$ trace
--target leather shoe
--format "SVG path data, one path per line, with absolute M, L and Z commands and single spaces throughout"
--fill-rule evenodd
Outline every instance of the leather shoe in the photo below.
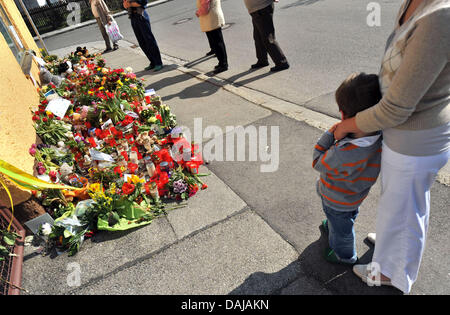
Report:
M 213 71 L 214 74 L 217 74 L 228 70 L 228 66 L 226 65 L 218 65 L 218 67 L 217 65 Z
M 269 65 L 269 63 L 267 62 L 259 62 L 259 61 L 255 64 L 251 65 L 251 69 L 257 69 L 265 67 Z
M 282 63 L 284 64 L 280 64 L 275 66 L 270 69 L 271 72 L 275 72 L 282 71 L 288 69 L 290 68 L 288 67 L 290 67 L 288 63 Z

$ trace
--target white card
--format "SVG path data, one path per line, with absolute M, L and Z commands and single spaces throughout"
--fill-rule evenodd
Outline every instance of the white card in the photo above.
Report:
M 46 111 L 50 111 L 51 112 L 56 116 L 61 117 L 59 118 L 64 118 L 65 114 L 66 114 L 67 110 L 71 104 L 69 100 L 61 98 L 58 98 L 50 100 L 46 108 Z
M 92 160 L 103 161 L 115 162 L 113 158 L 110 155 L 103 153 L 91 148 L 89 151 Z
M 110 119 L 104 123 L 101 127 L 102 130 L 105 130 L 110 128 L 110 127 L 114 126 L 114 125 L 111 119 Z
M 40 66 L 45 67 L 46 63 L 42 58 L 38 57 L 33 55 L 33 58 Z
M 156 93 L 154 89 L 150 89 L 145 91 L 145 96 L 151 96 L 156 95 Z

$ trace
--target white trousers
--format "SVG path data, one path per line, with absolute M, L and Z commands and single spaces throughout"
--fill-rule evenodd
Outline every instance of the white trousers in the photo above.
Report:
M 430 190 L 438 172 L 447 162 L 450 156 L 450 151 L 432 156 L 407 156 L 393 151 L 383 143 L 380 178 L 381 182 L 381 196 L 378 204 L 376 230 L 376 244 L 372 262 L 376 262 L 381 273 L 390 278 L 393 285 L 405 293 L 409 293 L 413 284 L 416 280 L 424 249 L 428 227 L 430 210 Z

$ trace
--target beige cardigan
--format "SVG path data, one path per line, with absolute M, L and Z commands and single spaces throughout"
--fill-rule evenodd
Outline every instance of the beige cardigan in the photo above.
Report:
M 356 121 L 358 128 L 366 132 L 370 132 L 393 127 L 405 130 L 422 130 L 441 126 L 450 122 L 450 4 L 449 0 L 425 0 L 412 17 L 401 26 L 398 25 L 398 20 L 406 8 L 406 0 L 397 18 L 396 28 L 389 38 L 380 73 L 380 77 L 383 99 L 375 106 L 357 114 Z
M 221 6 L 221 0 L 210 0 L 209 7 L 209 11 L 204 15 L 199 15 L 200 28 L 202 32 L 208 32 L 220 28 L 225 25 L 225 21 L 223 13 Z M 197 0 L 198 13 L 201 13 L 205 10 L 202 7 L 206 1 L 204 0 Z
M 110 21 L 112 21 L 112 18 L 111 13 L 105 2 L 102 0 L 91 0 L 90 3 L 92 12 L 95 18 L 99 18 L 102 24 L 105 25 Z

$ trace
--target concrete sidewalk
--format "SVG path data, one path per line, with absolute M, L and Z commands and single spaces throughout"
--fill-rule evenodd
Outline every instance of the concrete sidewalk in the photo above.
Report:
M 74 258 L 63 254 L 55 258 L 43 257 L 27 247 L 24 261 L 23 286 L 33 294 L 401 294 L 397 289 L 385 287 L 369 288 L 352 274 L 351 268 L 329 264 L 321 258 L 327 242 L 319 227 L 323 216 L 314 185 L 317 175 L 311 168 L 311 149 L 322 131 L 334 123 L 335 119 L 243 87 L 237 87 L 192 69 L 183 67 L 176 59 L 164 56 L 165 69 L 157 73 L 141 71 L 148 63 L 141 50 L 133 44 L 121 41 L 119 50 L 106 54 L 107 65 L 114 68 L 131 66 L 138 75 L 145 79 L 148 88 L 154 88 L 175 113 L 179 124 L 193 129 L 194 118 L 202 118 L 203 126 L 216 126 L 222 130 L 227 126 L 278 126 L 280 133 L 280 155 L 278 172 L 260 173 L 261 162 L 237 161 L 232 162 L 214 161 L 201 170 L 212 174 L 204 179 L 209 188 L 189 200 L 188 207 L 172 211 L 166 217 L 155 220 L 151 225 L 125 233 L 99 233 L 91 241 L 86 241 L 78 254 Z M 411 294 L 449 294 L 448 252 L 449 226 L 447 216 L 449 188 L 437 182 L 432 191 L 432 207 L 434 214 L 431 220 L 428 245 L 419 278 Z M 357 224 L 357 248 L 362 262 L 370 262 L 374 247 L 364 241 L 365 235 L 375 229 L 375 212 L 379 188 L 377 184 L 362 208 Z M 78 266 L 81 273 L 81 286 L 71 286 L 72 266 Z M 84 45 L 93 52 L 102 50 L 104 42 L 94 42 Z M 68 47 L 53 53 L 63 56 L 77 47 Z M 203 145 L 211 144 L 210 138 L 204 136 Z

